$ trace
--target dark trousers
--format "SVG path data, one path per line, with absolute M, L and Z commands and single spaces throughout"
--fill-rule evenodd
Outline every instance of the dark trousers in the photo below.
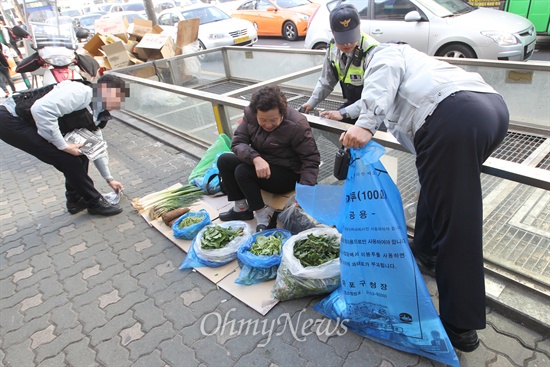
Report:
M 458 92 L 446 98 L 416 133 L 414 142 L 417 155 L 416 164 L 421 186 L 414 235 L 418 251 L 437 256 L 435 272 L 439 295 L 439 306 L 441 319 L 456 327 L 466 329 L 484 329 L 486 322 L 482 227 L 483 222 L 481 181 L 480 177 L 482 164 L 504 139 L 508 130 L 509 114 L 505 103 L 500 95 L 469 92 Z
M 217 163 L 222 181 L 223 187 L 228 196 L 228 200 L 231 201 L 246 199 L 249 205 L 249 209 L 253 211 L 261 209 L 265 206 L 261 194 L 261 189 L 271 193 L 280 194 L 286 193 L 295 189 L 296 182 L 300 179 L 301 176 L 286 168 L 270 165 L 271 175 L 269 179 L 262 179 L 257 177 L 254 166 L 242 162 L 235 154 L 230 153 L 226 153 L 219 156 Z
M 9 72 L 9 68 L 7 68 L 2 65 L 0 65 L 0 86 L 5 92 L 9 92 L 8 91 L 5 83 L 6 81 L 12 90 L 12 92 L 16 92 L 16 88 L 10 76 Z
M 75 201 L 82 197 L 88 206 L 96 203 L 101 195 L 95 188 L 92 180 L 88 175 L 89 159 L 85 156 L 75 156 L 60 150 L 40 136 L 37 132 L 36 127 L 20 118 L 15 117 L 8 112 L 4 106 L 0 106 L 0 139 L 13 146 L 34 156 L 45 163 L 52 165 L 65 176 L 66 183 L 65 183 L 67 199 L 71 201 Z

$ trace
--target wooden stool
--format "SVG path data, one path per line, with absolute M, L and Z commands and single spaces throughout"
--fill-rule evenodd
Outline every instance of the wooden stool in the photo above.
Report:
M 282 194 L 276 194 L 261 190 L 262 198 L 266 206 L 269 206 L 277 211 L 281 211 L 288 207 L 294 200 L 295 191 L 290 192 Z

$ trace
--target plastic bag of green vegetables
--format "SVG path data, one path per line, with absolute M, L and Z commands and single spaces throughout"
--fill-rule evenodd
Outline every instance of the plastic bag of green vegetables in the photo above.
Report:
M 241 271 L 234 283 L 248 285 L 255 284 L 275 278 L 277 274 L 277 269 L 281 261 L 281 254 L 284 243 L 291 237 L 291 233 L 284 229 L 277 228 L 255 233 L 238 249 L 237 257 Z
M 211 223 L 210 217 L 208 213 L 205 209 L 202 209 L 197 212 L 189 212 L 185 214 L 180 217 L 173 223 L 172 228 L 174 237 L 179 239 L 192 240 L 198 233 L 202 228 Z
M 341 234 L 335 229 L 331 227 L 318 227 L 301 232 L 288 239 L 283 248 L 281 263 L 278 269 L 275 283 L 271 293 L 273 297 L 282 301 L 308 296 L 330 293 L 340 286 L 340 263 L 339 254 Z
M 203 266 L 214 267 L 219 267 L 228 263 L 237 258 L 237 253 L 238 249 L 252 234 L 251 229 L 245 221 L 229 221 L 217 224 L 213 223 L 202 228 L 193 240 L 189 251 L 180 268 L 180 269 L 201 267 Z

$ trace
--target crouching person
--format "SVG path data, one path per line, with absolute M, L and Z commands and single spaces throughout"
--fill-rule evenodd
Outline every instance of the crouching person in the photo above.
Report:
M 306 117 L 287 104 L 286 98 L 278 86 L 267 86 L 253 93 L 250 104 L 245 110 L 243 120 L 235 131 L 232 141 L 231 151 L 236 154 L 224 153 L 217 160 L 223 187 L 228 196 L 228 200 L 234 202 L 234 208 L 219 215 L 221 221 L 240 220 L 250 220 L 256 217 L 257 223 L 256 232 L 270 228 L 270 219 L 274 212 L 272 208 L 266 207 L 261 195 L 261 189 L 276 194 L 281 194 L 294 190 L 297 182 L 306 185 L 316 185 L 319 169 L 320 155 L 310 127 Z
M 78 128 L 85 128 L 98 135 L 110 118 L 109 110 L 120 109 L 121 103 L 129 94 L 129 90 L 122 79 L 115 76 L 106 74 L 99 78 L 94 86 L 77 81 L 64 81 L 55 86 L 51 91 L 33 103 L 29 113 L 24 113 L 18 108 L 20 117 L 16 112 L 16 103 L 12 95 L 0 108 L 0 139 L 13 146 L 34 156 L 40 160 L 53 166 L 65 175 L 67 209 L 73 215 L 87 208 L 89 214 L 108 216 L 119 214 L 122 210 L 121 206 L 109 204 L 97 190 L 88 174 L 89 159 L 78 150 L 83 144 L 71 144 L 66 142 L 63 135 Z M 106 160 L 99 160 L 96 164 L 109 185 L 116 191 L 123 189 L 121 183 L 113 179 L 109 171 Z

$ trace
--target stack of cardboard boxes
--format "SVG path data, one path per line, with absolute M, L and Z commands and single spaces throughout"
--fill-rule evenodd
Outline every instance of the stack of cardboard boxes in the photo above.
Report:
M 125 17 L 122 22 L 105 19 L 100 19 L 95 22 L 96 35 L 83 46 L 84 50 L 98 61 L 101 66 L 108 70 L 116 69 L 135 64 L 172 57 L 181 54 L 184 46 L 197 40 L 199 19 L 192 19 L 183 21 L 178 24 L 178 30 L 177 45 L 170 35 L 162 34 L 163 30 L 159 25 L 153 26 L 151 20 L 139 19 L 134 19 L 133 27 L 130 27 Z

